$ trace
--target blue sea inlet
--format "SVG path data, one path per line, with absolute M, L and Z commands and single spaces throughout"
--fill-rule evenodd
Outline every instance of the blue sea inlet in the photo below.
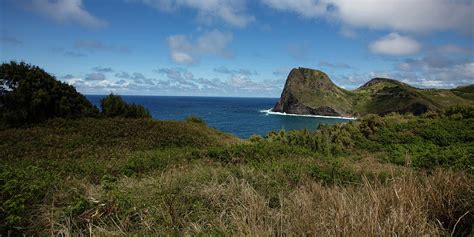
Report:
M 161 120 L 183 120 L 188 116 L 193 115 L 204 119 L 209 126 L 225 132 L 233 134 L 241 138 L 247 138 L 254 134 L 261 135 L 265 135 L 271 131 L 305 129 L 312 131 L 316 130 L 320 124 L 331 124 L 350 121 L 348 119 L 336 118 L 309 117 L 299 116 L 291 116 L 279 114 L 270 114 L 266 111 L 273 107 L 279 98 L 240 98 L 218 97 L 195 97 L 161 96 L 122 96 L 126 102 L 140 104 L 146 107 L 151 113 L 153 118 Z M 100 99 L 104 97 L 103 95 L 87 95 L 86 97 L 94 104 L 99 107 L 100 105 Z

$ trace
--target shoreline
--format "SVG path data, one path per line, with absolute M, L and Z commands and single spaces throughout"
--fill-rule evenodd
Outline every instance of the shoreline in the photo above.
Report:
M 289 116 L 293 116 L 306 117 L 323 118 L 340 119 L 351 120 L 355 120 L 358 118 L 354 117 L 350 117 L 334 116 L 315 115 L 303 114 L 293 114 L 282 112 L 275 112 L 271 110 L 273 109 L 268 109 L 264 110 L 260 110 L 261 113 L 266 113 L 266 115 L 270 115 Z

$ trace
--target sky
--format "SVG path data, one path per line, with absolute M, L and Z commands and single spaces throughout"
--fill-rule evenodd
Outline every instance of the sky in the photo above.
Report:
M 22 61 L 39 66 L 60 80 L 72 85 L 80 92 L 86 94 L 153 95 L 204 96 L 279 97 L 290 69 L 297 67 L 315 68 L 326 72 L 337 85 L 347 89 L 355 89 L 374 77 L 389 77 L 423 88 L 451 88 L 474 83 L 474 1 L 470 0 L 0 0 L 0 58 L 3 62 Z

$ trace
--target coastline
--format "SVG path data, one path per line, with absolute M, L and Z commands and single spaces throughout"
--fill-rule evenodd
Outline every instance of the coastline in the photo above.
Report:
M 260 110 L 261 113 L 266 113 L 266 115 L 270 115 L 289 116 L 294 116 L 305 117 L 324 118 L 341 119 L 350 120 L 354 120 L 358 119 L 355 117 L 351 117 L 333 116 L 315 115 L 301 114 L 293 114 L 281 112 L 275 112 L 271 110 L 273 109 L 268 109 L 264 110 Z

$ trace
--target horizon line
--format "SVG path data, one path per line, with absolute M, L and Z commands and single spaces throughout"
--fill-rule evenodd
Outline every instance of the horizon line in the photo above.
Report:
M 217 98 L 248 98 L 250 99 L 254 98 L 269 99 L 278 99 L 281 97 L 268 97 L 248 96 L 216 96 L 188 95 L 147 95 L 127 94 L 115 94 L 114 92 L 114 95 L 124 96 L 128 96 L 147 97 L 198 97 Z M 112 93 L 106 94 L 97 94 L 81 93 L 85 96 L 107 96 L 111 94 Z

